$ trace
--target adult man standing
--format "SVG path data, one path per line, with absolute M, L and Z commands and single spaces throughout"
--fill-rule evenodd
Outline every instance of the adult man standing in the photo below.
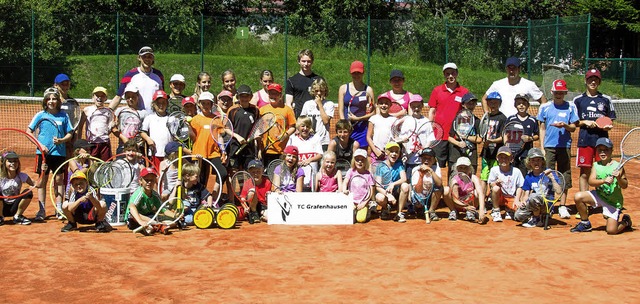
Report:
M 298 52 L 298 63 L 300 66 L 300 71 L 296 74 L 288 79 L 286 85 L 286 105 L 292 107 L 296 118 L 300 116 L 304 103 L 309 100 L 313 100 L 314 98 L 310 93 L 310 87 L 314 80 L 320 77 L 312 71 L 312 65 L 314 60 L 314 56 L 311 50 L 307 49 L 304 49 Z
M 445 80 L 444 84 L 435 87 L 432 91 L 428 102 L 429 110 L 429 120 L 439 123 L 443 129 L 443 137 L 440 143 L 434 147 L 440 167 L 445 167 L 448 160 L 448 152 L 449 148 L 448 137 L 451 128 L 455 117 L 462 107 L 462 97 L 469 92 L 468 89 L 460 85 L 457 80 L 458 72 L 458 66 L 454 63 L 448 63 L 443 66 L 443 73 Z
M 507 77 L 493 82 L 482 98 L 482 104 L 484 112 L 488 112 L 487 99 L 487 95 L 492 92 L 498 92 L 502 98 L 502 103 L 499 110 L 506 116 L 509 117 L 517 113 L 514 103 L 515 96 L 518 94 L 527 94 L 531 96 L 531 100 L 535 100 L 540 102 L 540 104 L 548 102 L 546 98 L 542 92 L 534 82 L 523 78 L 520 75 L 521 68 L 519 59 L 515 57 L 511 57 L 506 60 L 505 69 L 507 73 Z
M 142 108 L 139 104 L 139 109 L 144 108 L 144 109 L 148 114 L 153 113 L 152 104 L 152 98 L 155 92 L 159 90 L 164 90 L 164 78 L 162 73 L 158 70 L 152 67 L 155 61 L 155 58 L 152 47 L 144 46 L 139 50 L 137 58 L 140 64 L 126 73 L 121 80 L 120 85 L 115 96 L 109 105 L 110 108 L 115 111 L 121 100 L 126 87 L 130 85 L 137 88 L 141 98 L 138 102 L 145 104 Z

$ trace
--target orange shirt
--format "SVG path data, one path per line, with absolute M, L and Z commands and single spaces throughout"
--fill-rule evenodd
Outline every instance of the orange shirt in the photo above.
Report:
M 206 117 L 202 114 L 198 114 L 192 118 L 190 123 L 193 130 L 196 136 L 192 149 L 192 154 L 199 154 L 206 158 L 216 158 L 221 156 L 220 149 L 216 142 L 213 139 L 210 132 L 210 124 L 213 118 L 214 117 Z
M 281 115 L 285 118 L 285 125 L 284 127 L 285 133 L 289 128 L 294 127 L 295 129 L 296 120 L 294 112 L 292 108 L 288 106 L 284 105 L 280 107 L 274 107 L 271 103 L 260 108 L 260 116 L 270 112 Z M 286 141 L 281 140 L 270 147 L 268 149 L 266 152 L 268 154 L 282 154 L 286 145 Z M 266 135 L 264 141 L 265 147 L 269 142 Z

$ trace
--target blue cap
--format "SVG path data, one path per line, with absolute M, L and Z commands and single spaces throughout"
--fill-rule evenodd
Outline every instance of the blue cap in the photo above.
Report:
M 602 137 L 598 139 L 596 143 L 596 147 L 600 145 L 602 145 L 608 148 L 613 148 L 613 144 L 611 140 L 610 139 L 605 137 Z
M 506 66 L 512 65 L 516 67 L 520 67 L 521 62 L 520 61 L 517 57 L 511 57 L 507 59 L 505 65 Z
M 488 100 L 492 99 L 496 99 L 502 101 L 502 98 L 500 94 L 496 91 L 495 91 L 493 92 L 492 92 L 488 94 L 486 99 Z
M 70 81 L 70 79 L 68 75 L 61 73 L 62 74 L 58 74 L 55 78 L 54 83 L 57 84 L 61 83 L 65 81 Z
M 400 78 L 404 79 L 405 78 L 403 72 L 399 70 L 395 69 L 390 72 L 390 80 L 394 78 Z
M 254 159 L 250 161 L 248 165 L 248 169 L 255 168 L 262 168 L 264 167 L 262 161 L 261 161 L 257 159 Z
M 178 151 L 178 148 L 182 145 L 177 142 L 173 141 L 171 141 L 166 145 L 164 150 L 165 152 L 165 154 L 170 154 Z
M 476 102 L 477 100 L 477 99 L 473 93 L 469 92 L 464 95 L 463 96 L 461 102 L 464 103 L 475 100 Z

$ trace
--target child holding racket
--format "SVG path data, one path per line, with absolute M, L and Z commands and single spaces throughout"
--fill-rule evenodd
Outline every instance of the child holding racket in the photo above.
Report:
M 303 192 L 303 184 L 305 175 L 305 171 L 298 165 L 298 148 L 294 146 L 286 146 L 284 152 L 281 158 L 284 161 L 279 166 L 275 168 L 272 183 L 277 192 Z
M 391 127 L 396 120 L 397 119 L 389 114 L 389 109 L 391 105 L 390 97 L 386 94 L 381 94 L 378 98 L 377 103 L 378 113 L 373 116 L 369 119 L 367 133 L 367 141 L 370 148 L 370 156 L 372 162 L 377 160 L 380 161 L 386 159 L 385 146 L 391 137 Z
M 521 225 L 526 228 L 532 228 L 543 225 L 541 218 L 541 214 L 547 210 L 544 207 L 544 202 L 541 196 L 539 184 L 542 174 L 545 174 L 546 168 L 544 155 L 541 149 L 533 147 L 528 151 L 525 163 L 528 170 L 529 169 L 528 173 L 525 175 L 521 193 L 522 197 L 519 200 L 519 204 L 515 213 L 514 220 L 524 223 Z
M 402 223 L 406 222 L 405 214 L 403 211 L 408 198 L 410 188 L 403 163 L 400 159 L 401 154 L 400 147 L 396 142 L 390 142 L 385 145 L 385 150 L 387 157 L 384 161 L 385 170 L 390 170 L 390 173 L 386 172 L 374 172 L 374 174 L 390 174 L 390 184 L 383 186 L 377 185 L 377 193 L 375 197 L 377 204 L 382 207 L 381 219 L 389 221 L 392 207 L 392 205 L 398 204 L 398 212 L 393 220 Z
M 384 93 L 389 97 L 392 102 L 396 103 L 401 107 L 394 106 L 390 108 L 390 115 L 396 117 L 401 117 L 412 113 L 408 113 L 410 112 L 409 105 L 412 93 L 404 89 L 405 78 L 403 72 L 397 69 L 390 72 L 390 78 L 389 82 L 392 88 L 392 89 Z
M 213 197 L 203 184 L 199 183 L 199 179 L 200 169 L 198 165 L 194 163 L 186 162 L 182 167 L 182 175 L 181 188 L 175 182 L 167 199 L 175 199 L 177 196 L 178 187 L 182 190 L 181 198 L 185 209 L 184 212 L 184 223 L 190 226 L 194 225 L 193 215 L 201 204 L 207 207 L 217 207 L 219 206 L 214 206 Z
M 249 223 L 252 224 L 259 223 L 262 221 L 267 221 L 266 213 L 267 207 L 267 195 L 272 189 L 272 183 L 270 179 L 263 175 L 264 166 L 260 160 L 254 159 L 248 163 L 248 171 L 253 179 L 253 183 L 245 183 L 241 193 L 242 198 L 249 203 L 250 212 L 249 213 Z
M 465 220 L 476 223 L 476 219 L 480 224 L 485 224 L 486 209 L 485 204 L 485 195 L 482 189 L 482 184 L 480 179 L 472 173 L 471 161 L 466 157 L 460 157 L 455 164 L 450 179 L 449 186 L 445 188 L 445 194 L 444 198 L 446 203 L 450 210 L 450 220 L 457 219 L 457 211 L 464 211 L 466 214 Z
M 498 166 L 497 154 L 499 149 L 503 144 L 502 133 L 507 117 L 499 110 L 502 102 L 502 96 L 497 92 L 490 92 L 487 97 L 487 103 L 490 111 L 486 114 L 488 118 L 486 125 L 482 126 L 483 122 L 481 120 L 479 128 L 481 129 L 485 128 L 486 134 L 479 134 L 484 137 L 483 149 L 481 153 L 482 161 L 482 166 L 480 178 L 483 183 L 483 191 L 487 194 L 487 182 L 491 169 Z
M 142 155 L 139 151 L 139 147 L 135 141 L 129 141 L 124 144 L 123 151 L 125 154 L 124 160 L 129 163 L 129 164 L 132 169 L 132 180 L 128 187 L 130 192 L 133 193 L 139 186 L 139 181 L 140 173 L 144 165 L 141 161 L 141 157 Z
M 50 88 L 44 91 L 44 97 L 42 103 L 43 111 L 38 112 L 33 118 L 28 127 L 27 133 L 35 137 L 43 148 L 43 151 L 36 151 L 36 173 L 39 174 L 44 170 L 44 176 L 36 186 L 38 189 L 38 195 L 39 209 L 34 220 L 39 221 L 44 221 L 46 217 L 45 207 L 46 197 L 46 190 L 48 181 L 49 173 L 54 171 L 64 163 L 66 159 L 66 150 L 65 143 L 72 139 L 73 129 L 71 125 L 67 114 L 61 111 L 61 102 L 58 90 L 54 88 Z M 57 203 L 61 203 L 64 190 L 64 173 L 66 168 L 62 168 L 54 178 L 55 188 L 57 192 L 55 196 Z M 34 136 L 35 131 L 38 135 Z
M 411 116 L 406 118 L 410 120 L 406 121 L 402 124 L 400 134 L 404 152 L 403 158 L 405 161 L 406 172 L 407 176 L 411 176 L 413 168 L 418 167 L 421 163 L 420 155 L 422 148 L 418 140 L 418 136 L 426 136 L 421 131 L 428 132 L 427 128 L 417 129 L 430 120 L 421 113 L 424 105 L 422 96 L 414 93 L 410 98 L 409 107 L 412 113 Z
M 76 171 L 71 175 L 70 180 L 72 188 L 68 200 L 62 206 L 62 210 L 68 220 L 67 224 L 61 229 L 61 232 L 68 232 L 77 229 L 77 224 L 94 224 L 97 232 L 110 232 L 112 229 L 111 225 L 104 219 L 107 212 L 107 207 L 105 202 L 98 199 L 95 189 L 89 185 L 84 172 L 80 171 Z
M 248 163 L 256 157 L 254 142 L 247 147 L 238 152 L 239 148 L 246 143 L 250 136 L 250 134 L 255 123 L 260 117 L 260 112 L 258 108 L 250 102 L 253 95 L 250 87 L 246 85 L 242 85 L 237 89 L 238 104 L 232 106 L 228 112 L 228 116 L 233 126 L 234 135 L 229 145 L 229 155 L 235 156 L 229 160 L 229 166 L 235 170 L 242 170 L 247 167 Z
M 316 175 L 314 188 L 319 192 L 342 192 L 342 174 L 337 170 L 336 165 L 336 154 L 331 151 L 326 151 L 322 156 L 321 165 L 321 169 Z
M 122 97 L 126 102 L 126 107 L 116 108 L 110 108 L 113 110 L 115 109 L 115 113 L 117 120 L 118 130 L 114 133 L 119 139 L 116 153 L 119 154 L 123 152 L 123 145 L 129 141 L 135 141 L 138 145 L 138 151 L 146 153 L 143 147 L 141 138 L 139 134 L 143 120 L 147 115 L 147 111 L 141 108 L 139 101 L 140 97 L 138 89 L 135 85 L 128 85 L 124 90 Z
M 538 122 L 535 117 L 531 116 L 528 111 L 530 105 L 529 101 L 530 97 L 526 94 L 516 94 L 514 101 L 514 105 L 517 111 L 517 113 L 507 118 L 507 123 L 516 122 L 522 125 L 523 129 L 520 138 L 524 144 L 518 153 L 513 156 L 513 166 L 519 169 L 523 175 L 526 175 L 528 170 L 525 163 L 525 160 L 529 150 L 534 147 L 532 143 L 539 140 L 539 129 Z
M 450 164 L 455 164 L 458 159 L 463 156 L 468 157 L 471 162 L 472 175 L 475 174 L 478 167 L 478 157 L 477 144 L 482 143 L 482 138 L 478 134 L 480 119 L 476 116 L 473 113 L 478 101 L 474 94 L 469 92 L 462 96 L 462 109 L 457 115 L 455 119 L 458 120 L 462 120 L 467 123 L 471 120 L 474 126 L 470 126 L 471 130 L 464 130 L 466 137 L 460 135 L 460 130 L 455 129 L 458 127 L 459 123 L 454 122 L 454 126 L 450 130 L 448 140 L 449 144 L 449 151 L 448 155 Z M 449 167 L 449 173 L 455 170 L 455 166 Z M 459 119 L 460 115 L 465 119 Z M 463 115 L 469 115 L 468 118 Z
M 564 100 L 568 90 L 566 81 L 559 79 L 553 82 L 551 90 L 553 94 L 553 102 L 549 102 L 540 106 L 537 118 L 540 123 L 540 135 L 541 145 L 544 149 L 546 157 L 546 164 L 547 168 L 556 169 L 564 175 L 565 185 L 565 190 L 564 194 L 560 199 L 560 206 L 558 210 L 560 217 L 564 219 L 570 218 L 570 214 L 566 206 L 566 196 L 568 189 L 572 187 L 571 174 L 571 158 L 570 151 L 572 140 L 571 134 L 576 130 L 576 126 L 579 121 L 575 105 Z
M 147 226 L 150 222 L 162 204 L 159 193 L 155 189 L 157 182 L 158 174 L 153 168 L 145 168 L 141 170 L 139 182 L 141 186 L 131 194 L 125 214 L 125 218 L 127 218 L 127 226 L 131 231 L 141 226 Z M 171 211 L 167 210 L 162 210 L 161 213 L 167 216 L 172 216 Z
M 1 194 L 4 198 L 0 199 L 0 204 L 2 204 L 2 214 L 0 214 L 0 226 L 4 224 L 4 217 L 12 216 L 14 224 L 28 225 L 32 222 L 24 216 L 24 212 L 29 205 L 33 197 L 32 191 L 25 190 L 21 194 L 22 185 L 27 184 L 34 187 L 32 179 L 25 173 L 21 171 L 21 164 L 18 156 L 15 152 L 7 151 L 0 155 L 0 188 Z
M 165 157 L 160 163 L 160 172 L 163 172 L 162 177 L 161 186 L 162 184 L 161 195 L 161 200 L 166 201 L 169 197 L 175 186 L 178 181 L 178 173 L 177 162 L 173 162 L 178 156 L 178 150 L 180 146 L 180 143 L 174 141 L 170 141 L 165 147 Z
M 264 137 L 264 143 L 265 151 L 260 151 L 257 157 L 262 159 L 265 164 L 268 164 L 275 159 L 279 159 L 283 151 L 287 144 L 289 138 L 296 130 L 296 118 L 294 114 L 294 110 L 289 106 L 285 104 L 282 98 L 282 85 L 275 83 L 268 85 L 268 92 L 271 103 L 260 108 L 260 116 L 270 112 L 284 119 L 277 119 L 277 126 L 273 126 L 271 130 L 281 130 L 280 138 L 271 138 L 272 131 Z
M 172 140 L 172 136 L 167 126 L 168 115 L 167 112 L 168 101 L 167 94 L 161 90 L 157 90 L 153 96 L 152 103 L 153 113 L 144 118 L 141 130 L 141 136 L 146 142 L 151 154 L 151 160 L 155 168 L 159 168 L 161 162 L 165 156 L 164 150 L 166 145 Z
M 329 132 L 330 128 L 330 121 L 334 114 L 334 103 L 326 99 L 329 93 L 327 82 L 321 77 L 317 77 L 312 83 L 310 90 L 311 95 L 315 98 L 312 100 L 306 101 L 303 106 L 300 115 L 310 117 L 312 121 L 312 129 L 321 142 L 323 152 L 327 150 L 330 140 L 330 136 Z
M 346 173 L 342 183 L 342 192 L 347 195 L 352 192 L 365 192 L 369 194 L 368 197 L 359 201 L 354 201 L 356 212 L 364 208 L 369 208 L 367 205 L 372 198 L 371 196 L 374 192 L 375 182 L 373 176 L 368 169 L 370 164 L 369 163 L 366 150 L 362 149 L 357 149 L 354 153 L 351 163 L 351 167 Z M 356 189 L 352 188 L 352 185 L 368 187 L 370 189 Z M 360 179 L 364 181 L 364 183 L 352 183 L 355 179 Z M 367 215 L 365 221 L 370 217 L 370 210 L 367 210 Z M 371 207 L 375 209 L 375 205 Z
M 290 136 L 287 145 L 290 146 L 294 146 L 298 148 L 298 164 L 305 170 L 304 191 L 314 191 L 317 189 L 313 189 L 315 182 L 312 181 L 315 177 L 315 173 L 318 172 L 318 164 L 322 157 L 322 151 L 321 138 L 312 133 L 312 120 L 310 117 L 300 116 L 296 123 L 297 134 Z
M 513 159 L 511 149 L 505 146 L 498 148 L 497 158 L 498 166 L 491 168 L 488 180 L 490 187 L 493 206 L 491 214 L 494 222 L 502 222 L 502 218 L 500 212 L 500 206 L 505 205 L 505 219 L 513 220 L 515 211 L 521 204 L 520 200 L 522 196 L 522 187 L 525 179 L 519 169 L 513 167 L 511 163 Z
M 417 214 L 419 209 L 424 210 L 425 219 L 428 223 L 439 220 L 435 212 L 436 206 L 442 196 L 443 185 L 441 175 L 441 170 L 437 161 L 435 151 L 431 148 L 424 148 L 419 152 L 420 164 L 412 168 L 411 175 L 411 184 L 412 188 L 410 198 L 410 207 L 411 205 Z M 424 182 L 432 183 L 430 189 Z
M 632 229 L 632 223 L 631 218 L 627 213 L 620 218 L 624 204 L 622 190 L 628 188 L 628 180 L 626 176 L 624 168 L 618 169 L 619 163 L 611 158 L 613 150 L 613 144 L 609 138 L 604 137 L 598 139 L 596 143 L 596 152 L 601 160 L 595 162 L 589 178 L 589 185 L 595 187 L 596 190 L 576 192 L 574 199 L 582 220 L 576 226 L 571 229 L 571 232 L 588 232 L 592 230 L 592 225 L 588 218 L 589 217 L 587 206 L 597 207 L 602 206 L 603 217 L 606 219 L 606 232 L 611 235 L 620 233 L 628 229 Z
M 353 156 L 355 151 L 360 148 L 359 142 L 350 137 L 353 130 L 353 127 L 350 122 L 346 119 L 341 119 L 336 122 L 335 129 L 336 135 L 330 142 L 328 146 L 327 151 L 332 151 L 336 154 L 337 162 L 344 161 L 351 163 Z
M 105 161 L 112 157 L 111 146 L 111 142 L 109 136 L 112 132 L 116 122 L 116 118 L 112 110 L 104 104 L 106 103 L 108 97 L 106 88 L 98 86 L 93 89 L 92 96 L 94 104 L 83 109 L 84 114 L 87 118 L 86 131 L 86 139 L 92 146 L 89 151 L 91 156 L 101 159 Z

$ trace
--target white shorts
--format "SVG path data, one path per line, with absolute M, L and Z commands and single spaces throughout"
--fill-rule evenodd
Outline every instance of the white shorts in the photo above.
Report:
M 593 199 L 595 203 L 594 207 L 602 206 L 603 210 L 603 216 L 606 218 L 612 218 L 616 220 L 616 222 L 619 218 L 621 209 L 616 208 L 600 198 L 596 190 L 590 190 L 589 193 Z

